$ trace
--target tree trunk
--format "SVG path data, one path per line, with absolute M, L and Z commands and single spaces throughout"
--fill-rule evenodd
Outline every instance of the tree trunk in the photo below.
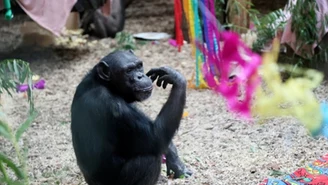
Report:
M 250 18 L 248 11 L 249 11 L 250 7 L 251 9 L 250 4 L 251 0 L 228 0 L 228 23 L 232 24 L 234 26 L 230 29 L 240 34 L 242 33 L 246 33 L 249 28 Z

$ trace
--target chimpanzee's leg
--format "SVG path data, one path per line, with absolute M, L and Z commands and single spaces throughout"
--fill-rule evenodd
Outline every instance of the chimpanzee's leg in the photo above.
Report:
M 83 34 L 88 34 L 92 33 L 92 27 L 91 25 L 93 24 L 94 12 L 93 10 L 89 11 L 86 11 L 82 13 L 80 13 L 81 19 L 80 28 L 84 29 L 83 30 Z
M 166 157 L 167 175 L 171 175 L 170 174 L 171 169 L 174 173 L 174 178 L 179 178 L 183 175 L 184 177 L 188 177 L 192 175 L 192 172 L 188 169 L 186 168 L 184 163 L 181 160 L 178 154 L 177 148 L 176 147 L 171 140 L 168 150 L 165 155 Z
M 160 175 L 161 169 L 161 156 L 155 157 L 157 156 L 140 156 L 138 157 L 133 159 L 126 162 L 123 167 L 120 174 L 119 179 L 117 184 L 122 185 L 155 185 Z
M 106 17 L 102 14 L 100 10 L 96 10 L 93 15 L 93 22 L 95 27 L 93 31 L 94 31 L 95 35 L 96 36 L 102 38 L 107 38 L 108 36 L 105 24 L 106 24 Z

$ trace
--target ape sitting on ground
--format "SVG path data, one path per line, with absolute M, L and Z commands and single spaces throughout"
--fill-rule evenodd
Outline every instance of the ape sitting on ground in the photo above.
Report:
M 72 12 L 79 12 L 81 19 L 81 27 L 84 31 L 84 34 L 92 35 L 101 38 L 105 38 L 109 37 L 114 38 L 118 32 L 123 31 L 125 23 L 125 10 L 134 0 L 115 0 L 111 2 L 110 10 L 110 14 L 108 15 L 102 13 L 101 9 L 105 4 L 107 2 L 112 0 L 77 0 L 77 1 L 72 10 Z
M 90 185 L 154 185 L 157 181 L 161 171 L 161 158 L 162 154 L 166 154 L 168 174 L 171 169 L 175 174 L 176 178 L 182 175 L 188 176 L 192 174 L 185 166 L 179 158 L 176 148 L 172 142 L 173 137 L 180 124 L 186 99 L 186 80 L 181 74 L 170 68 L 164 67 L 151 69 L 145 76 L 143 69 L 143 65 L 140 59 L 135 56 L 132 51 L 115 51 L 102 59 L 84 78 L 77 88 L 73 101 L 71 109 L 71 126 L 73 145 L 78 165 L 85 178 L 86 182 Z M 152 90 L 152 81 L 157 80 L 157 86 L 161 86 L 165 89 L 168 84 L 172 84 L 171 92 L 167 101 L 154 121 L 151 120 L 132 104 L 137 101 L 142 101 L 150 97 Z

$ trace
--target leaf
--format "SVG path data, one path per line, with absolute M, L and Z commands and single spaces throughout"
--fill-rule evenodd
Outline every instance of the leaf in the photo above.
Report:
M 4 167 L 3 163 L 0 161 L 0 171 L 3 175 L 5 181 L 7 181 L 8 177 L 8 175 L 5 168 Z M 1 179 L 0 181 L 1 183 Z
M 32 90 L 33 81 L 32 80 L 33 73 L 31 71 L 28 63 L 22 60 L 18 59 L 7 59 L 9 60 L 0 61 L 0 94 L 4 92 L 7 92 L 11 97 L 12 95 L 12 91 L 16 92 L 17 84 L 23 84 L 26 80 L 29 86 L 27 93 L 28 95 L 28 101 L 30 105 L 30 112 L 33 112 L 34 108 Z
M 0 135 L 10 140 L 11 140 L 11 136 L 8 126 L 4 121 L 0 120 Z
M 270 174 L 270 176 L 279 177 L 277 176 L 281 176 L 287 174 L 283 172 L 278 170 L 272 170 Z
M 184 111 L 183 114 L 182 118 L 183 117 L 184 118 L 188 117 L 189 113 L 186 111 Z
M 13 61 L 14 72 L 17 78 L 19 79 L 20 75 L 20 74 L 17 67 L 17 63 L 15 59 Z
M 23 150 L 23 156 L 27 161 L 28 155 L 28 148 L 25 143 Z
M 7 164 L 7 166 L 13 170 L 15 174 L 18 179 L 23 179 L 24 177 L 23 173 L 15 164 L 15 163 L 4 154 L 0 152 L 0 161 L 1 161 L 6 164 Z
M 25 79 L 29 76 L 28 75 L 29 70 L 22 70 L 19 80 L 20 83 L 24 83 Z
M 17 142 L 18 142 L 23 133 L 25 132 L 34 120 L 37 115 L 37 112 L 35 111 L 33 111 L 26 121 L 17 129 L 15 137 Z
M 7 185 L 23 185 L 25 184 L 21 181 L 17 181 L 19 180 L 15 181 L 10 179 L 5 180 L 7 179 L 3 178 L 0 177 L 0 183 L 7 183 Z

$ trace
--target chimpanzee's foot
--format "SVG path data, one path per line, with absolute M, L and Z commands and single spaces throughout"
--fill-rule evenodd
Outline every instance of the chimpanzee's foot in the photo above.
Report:
M 177 149 L 176 148 L 172 141 L 171 143 L 166 154 L 165 155 L 166 159 L 167 173 L 168 176 L 171 175 L 171 170 L 174 174 L 174 178 L 188 177 L 192 175 L 191 169 L 190 171 L 181 160 L 178 155 Z
M 175 162 L 170 162 L 168 159 L 166 163 L 167 169 L 167 175 L 170 176 L 172 171 L 174 174 L 173 178 L 187 178 L 191 176 L 192 175 L 192 171 L 185 167 L 185 165 L 179 160 L 173 161 Z

